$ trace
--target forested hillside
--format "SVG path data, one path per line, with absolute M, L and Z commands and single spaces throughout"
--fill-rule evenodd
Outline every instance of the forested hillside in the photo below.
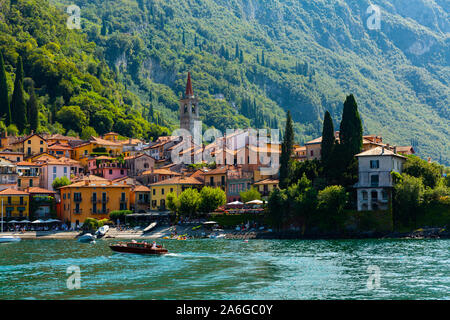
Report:
M 31 132 L 32 127 L 31 123 L 23 130 L 16 119 L 22 117 L 21 121 L 30 122 L 23 113 L 19 103 L 14 103 L 14 96 L 16 75 L 20 74 L 20 57 L 23 62 L 22 88 L 23 102 L 30 104 L 32 92 L 36 93 L 39 126 L 36 131 L 76 135 L 81 134 L 100 134 L 115 130 L 125 136 L 133 135 L 146 138 L 158 135 L 168 131 L 154 124 L 149 124 L 142 116 L 143 107 L 139 98 L 125 88 L 116 78 L 115 72 L 111 71 L 95 43 L 88 42 L 86 34 L 68 29 L 66 25 L 67 15 L 46 1 L 36 0 L 0 0 L 0 50 L 3 55 L 13 123 L 19 127 L 19 133 Z M 4 116 L 1 123 L 3 128 L 10 123 Z M 6 107 L 2 100 L 2 109 Z
M 284 110 L 292 111 L 297 142 L 301 143 L 321 134 L 324 111 L 329 109 L 336 127 L 346 95 L 353 93 L 356 97 L 366 133 L 381 134 L 388 143 L 413 144 L 420 154 L 450 164 L 450 109 L 450 41 L 449 4 L 447 0 L 426 1 L 378 0 L 341 0 L 303 1 L 279 0 L 50 0 L 59 11 L 48 9 L 40 19 L 48 20 L 39 27 L 51 26 L 56 17 L 61 28 L 68 5 L 75 4 L 81 8 L 81 30 L 60 30 L 50 35 L 51 41 L 63 42 L 64 55 L 79 64 L 78 71 L 98 79 L 109 95 L 101 94 L 116 108 L 114 130 L 121 129 L 121 134 L 134 133 L 136 122 L 140 128 L 147 128 L 148 124 L 141 122 L 141 115 L 148 121 L 173 128 L 178 123 L 178 100 L 184 88 L 187 71 L 191 71 L 195 90 L 201 101 L 201 114 L 204 124 L 222 129 L 236 127 L 282 127 L 285 116 Z M 381 7 L 381 29 L 369 30 L 367 21 L 371 14 L 365 13 L 371 2 Z M 108 78 L 88 71 L 88 60 L 107 70 Z M 64 98 L 64 105 L 80 105 L 79 101 L 60 92 L 52 95 Z M 127 126 L 122 126 L 122 114 L 132 118 Z M 43 51 L 46 42 L 41 42 L 36 46 Z M 7 61 L 13 66 L 14 58 L 10 56 Z M 94 87 L 90 92 L 102 91 Z M 81 77 L 76 77 L 75 88 Z M 17 0 L 21 3 L 34 1 Z

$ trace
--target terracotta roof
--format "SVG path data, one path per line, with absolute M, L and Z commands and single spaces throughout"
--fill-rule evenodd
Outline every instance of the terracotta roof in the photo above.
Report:
M 110 141 L 101 138 L 90 136 L 92 137 L 88 140 L 91 142 L 96 143 L 100 145 L 117 146 L 121 146 L 121 144 L 116 142 Z
M 0 151 L 0 154 L 15 154 L 24 155 L 24 153 L 22 152 L 14 152 L 9 149 L 5 149 L 5 150 Z
M 148 187 L 141 185 L 139 185 L 135 187 L 133 191 L 138 192 L 150 192 L 150 189 Z
M 69 185 L 61 187 L 58 189 L 77 187 L 109 187 L 107 188 L 114 187 L 121 187 L 131 188 L 132 186 L 128 184 L 120 183 L 115 183 L 111 181 L 107 180 L 105 181 L 81 181 L 75 182 Z M 87 184 L 85 183 L 88 182 Z
M 382 147 L 377 147 L 360 153 L 354 156 L 357 156 L 355 157 L 370 156 L 394 156 L 407 159 L 403 156 L 402 155 L 396 154 L 392 151 Z
M 79 140 L 79 138 L 78 137 L 66 136 L 59 134 L 54 134 L 44 137 L 48 140 Z
M 228 169 L 227 168 L 226 166 L 220 166 L 222 167 L 218 167 L 214 169 L 210 170 L 204 172 L 204 175 L 221 174 L 226 174 Z
M 70 146 L 66 144 L 62 144 L 57 142 L 55 143 L 54 143 L 47 148 L 50 150 L 71 150 L 74 149 Z
M 150 170 L 145 171 L 141 174 L 144 175 L 158 174 L 161 175 L 173 175 L 177 176 L 182 174 L 166 169 L 159 168 L 161 169 L 154 169 L 153 172 Z
M 191 177 L 182 176 L 178 176 L 173 178 L 157 182 L 150 185 L 150 186 L 165 185 L 183 184 L 192 185 L 202 185 L 203 183 L 196 179 Z
M 411 146 L 397 146 L 397 152 L 400 153 L 407 153 L 407 154 L 411 153 L 415 153 L 415 151 L 413 147 Z
M 132 138 L 130 142 L 130 139 L 122 140 L 118 141 L 118 143 L 123 144 L 138 144 L 143 142 L 139 139 Z
M 17 190 L 10 188 L 8 188 L 0 191 L 0 195 L 29 195 L 29 193 L 22 191 Z
M 46 140 L 43 137 L 38 134 L 34 133 L 30 134 L 26 136 L 20 137 L 19 138 L 16 142 L 11 143 L 14 144 L 16 144 L 21 143 L 27 140 L 33 136 L 37 136 L 43 140 Z
M 113 132 L 109 132 L 105 134 L 102 136 L 113 135 L 120 135 L 117 133 Z
M 60 158 L 51 160 L 50 160 L 46 162 L 47 164 L 56 165 L 73 165 L 78 164 L 79 166 L 79 162 L 75 160 L 69 158 L 63 157 Z
M 19 161 L 21 162 L 17 162 L 16 165 L 19 166 L 41 166 L 42 164 L 35 163 L 26 161 Z
M 29 187 L 25 189 L 26 191 L 27 192 L 31 194 L 32 193 L 36 193 L 40 194 L 45 193 L 52 193 L 54 194 L 58 192 L 54 191 L 38 187 Z
M 279 184 L 279 180 L 275 179 L 266 179 L 259 181 L 253 184 L 256 185 L 260 185 L 275 184 Z
M 74 180 L 74 182 L 83 181 L 110 181 L 107 179 L 99 176 L 93 175 L 92 174 L 88 176 L 85 176 L 81 178 Z

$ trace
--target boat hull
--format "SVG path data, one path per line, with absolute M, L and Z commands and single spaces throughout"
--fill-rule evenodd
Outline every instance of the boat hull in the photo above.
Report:
M 155 249 L 147 248 L 131 247 L 116 245 L 110 245 L 110 247 L 113 251 L 118 252 L 125 253 L 146 254 L 151 254 L 156 255 L 167 254 L 168 250 L 164 248 L 159 248 Z
M 21 238 L 11 237 L 0 237 L 0 243 L 6 243 L 17 242 L 21 241 Z

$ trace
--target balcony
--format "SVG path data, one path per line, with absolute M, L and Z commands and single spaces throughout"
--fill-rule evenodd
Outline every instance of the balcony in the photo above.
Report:
M 99 198 L 95 197 L 91 197 L 91 202 L 94 203 L 105 203 L 109 202 L 109 197 L 106 197 L 102 198 L 104 197 Z
M 94 211 L 91 207 L 90 213 L 93 214 L 101 214 L 99 215 L 105 214 L 109 214 L 109 210 L 110 209 L 106 208 L 103 210 L 104 209 L 99 209 L 94 212 Z
M 81 214 L 82 213 L 82 209 L 73 209 L 73 214 Z
M 121 203 L 128 203 L 128 198 L 120 198 L 119 201 Z
M 4 205 L 15 205 L 20 206 L 27 205 L 28 201 L 26 200 L 21 201 L 19 200 L 13 200 L 8 202 L 9 201 L 4 202 Z
M 75 203 L 79 203 L 82 202 L 82 197 L 74 197 L 73 199 Z

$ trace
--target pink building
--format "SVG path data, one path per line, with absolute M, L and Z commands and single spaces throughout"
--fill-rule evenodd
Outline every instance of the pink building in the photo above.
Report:
M 128 174 L 125 162 L 121 163 L 117 159 L 105 156 L 98 156 L 100 157 L 93 158 L 88 161 L 88 169 L 90 174 L 102 177 L 109 180 L 112 180 L 124 177 L 126 177 Z

